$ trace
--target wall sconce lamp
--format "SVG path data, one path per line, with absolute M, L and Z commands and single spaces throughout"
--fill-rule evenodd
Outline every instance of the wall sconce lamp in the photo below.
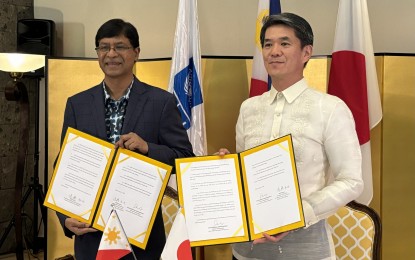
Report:
M 25 167 L 26 155 L 28 147 L 29 125 L 29 102 L 27 89 L 24 83 L 20 80 L 24 73 L 32 71 L 44 67 L 45 63 L 45 56 L 43 55 L 12 53 L 0 53 L 0 70 L 3 71 L 8 72 L 12 79 L 13 80 L 6 84 L 5 91 L 6 100 L 19 102 L 18 103 L 20 110 L 20 124 L 19 141 L 16 170 L 15 193 L 15 202 L 14 215 L 4 233 L 0 241 L 0 247 L 2 246 L 12 226 L 14 225 L 16 237 L 16 256 L 18 260 L 23 260 L 23 237 L 21 208 L 23 207 L 22 196 L 23 180 Z

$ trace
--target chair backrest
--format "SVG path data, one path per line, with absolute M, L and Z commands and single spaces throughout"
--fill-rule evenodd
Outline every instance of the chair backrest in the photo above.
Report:
M 179 208 L 177 192 L 173 189 L 168 186 L 163 197 L 161 206 L 162 208 L 162 213 L 163 217 L 166 236 L 167 237 L 169 233 Z
M 328 223 L 331 228 L 337 259 L 372 259 L 376 260 L 380 259 L 381 227 L 381 221 L 377 213 L 373 209 L 368 206 L 353 201 L 341 208 L 332 216 L 328 218 Z

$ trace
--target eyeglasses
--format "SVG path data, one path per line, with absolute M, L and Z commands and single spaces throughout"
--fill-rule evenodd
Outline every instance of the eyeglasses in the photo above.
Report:
M 103 54 L 108 53 L 112 48 L 115 52 L 119 53 L 123 53 L 130 49 L 132 49 L 135 47 L 121 46 L 117 46 L 113 47 L 107 46 L 99 46 L 94 49 L 98 52 L 97 53 Z

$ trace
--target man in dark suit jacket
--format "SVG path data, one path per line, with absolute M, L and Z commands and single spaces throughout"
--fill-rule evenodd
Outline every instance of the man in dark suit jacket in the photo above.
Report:
M 105 75 L 103 83 L 70 97 L 67 102 L 65 112 L 61 143 L 69 126 L 97 137 L 114 143 L 115 147 L 125 148 L 145 155 L 156 160 L 173 165 L 175 158 L 194 156 L 187 134 L 182 125 L 180 114 L 177 108 L 175 97 L 166 91 L 141 82 L 134 76 L 132 70 L 135 63 L 138 59 L 140 50 L 138 33 L 134 26 L 120 19 L 112 19 L 103 24 L 98 30 L 95 41 L 100 66 Z M 88 260 L 95 259 L 101 238 L 102 232 L 96 230 L 81 222 L 58 213 L 58 216 L 66 236 L 71 237 L 75 234 L 75 256 L 77 260 Z M 136 257 L 140 259 L 158 260 L 165 244 L 165 233 L 161 210 L 159 209 L 145 251 L 133 246 Z M 133 259 L 131 253 L 124 259 Z

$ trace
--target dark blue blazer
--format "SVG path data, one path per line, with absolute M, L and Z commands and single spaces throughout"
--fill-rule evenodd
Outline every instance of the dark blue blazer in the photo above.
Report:
M 122 129 L 122 134 L 133 132 L 148 142 L 149 149 L 147 156 L 173 166 L 175 158 L 194 156 L 187 134 L 182 124 L 175 97 L 170 93 L 142 82 L 135 78 L 130 94 Z M 104 140 L 107 140 L 105 120 L 105 99 L 102 83 L 87 90 L 70 97 L 67 101 L 61 138 L 61 144 L 69 126 Z M 165 233 L 161 210 L 159 209 L 145 251 L 133 246 L 137 259 L 159 260 L 165 243 Z M 95 260 L 102 233 L 98 231 L 75 237 L 75 256 L 77 260 Z M 58 216 L 66 236 L 71 237 L 75 235 L 64 226 L 66 217 L 58 212 Z M 133 259 L 131 253 L 124 259 Z

